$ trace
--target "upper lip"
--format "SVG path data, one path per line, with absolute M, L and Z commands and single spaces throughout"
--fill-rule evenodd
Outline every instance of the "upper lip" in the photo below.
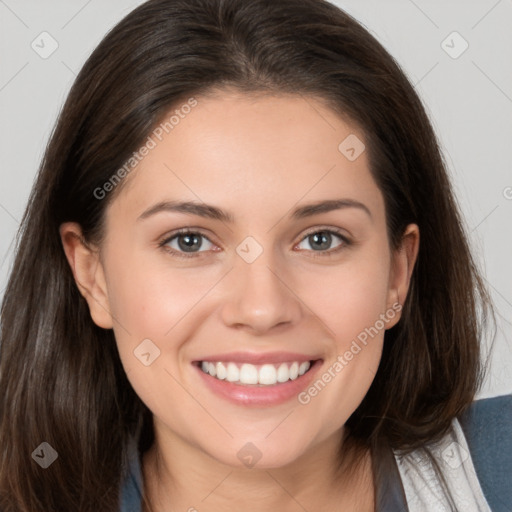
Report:
M 268 363 L 295 362 L 302 362 L 320 359 L 320 357 L 297 353 L 288 352 L 284 352 L 279 352 L 256 353 L 252 352 L 233 352 L 221 354 L 216 354 L 208 356 L 195 360 L 195 362 L 203 361 L 210 362 L 233 362 L 254 364 L 255 365 Z

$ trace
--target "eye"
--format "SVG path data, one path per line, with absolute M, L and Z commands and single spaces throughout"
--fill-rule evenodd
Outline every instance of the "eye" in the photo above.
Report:
M 203 240 L 207 240 L 207 244 L 213 245 L 211 241 L 203 234 L 197 231 L 192 231 L 188 229 L 182 229 L 166 238 L 158 245 L 168 252 L 179 257 L 193 257 L 197 256 L 197 253 L 204 252 L 209 250 L 212 248 L 206 247 L 205 251 L 199 251 L 199 249 L 204 248 Z
M 323 229 L 319 230 L 308 232 L 297 247 L 299 247 L 302 243 L 306 242 L 313 248 L 312 251 L 318 253 L 313 255 L 314 257 L 321 256 L 330 256 L 342 250 L 351 244 L 350 240 L 339 232 L 339 231 L 331 229 Z M 337 238 L 342 241 L 332 250 L 328 250 L 331 246 L 333 242 L 333 238 Z
M 159 247 L 174 256 L 187 258 L 200 257 L 202 252 L 207 252 L 216 246 L 210 241 L 208 237 L 199 231 L 194 231 L 188 228 L 183 228 L 172 233 L 159 243 Z M 338 231 L 333 229 L 317 229 L 308 233 L 296 247 L 305 242 L 309 243 L 313 249 L 307 251 L 315 253 L 312 257 L 329 257 L 339 252 L 351 244 L 350 240 Z M 333 237 L 341 241 L 334 249 L 329 250 L 333 242 Z M 207 240 L 207 247 L 204 246 L 203 240 Z

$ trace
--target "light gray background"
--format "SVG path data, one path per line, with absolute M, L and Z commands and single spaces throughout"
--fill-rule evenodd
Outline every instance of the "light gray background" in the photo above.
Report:
M 492 358 L 491 372 L 479 397 L 512 393 L 512 169 L 512 0 L 449 1 L 445 0 L 340 0 L 332 2 L 343 8 L 366 26 L 383 44 L 402 66 L 424 101 L 440 139 L 477 256 L 483 268 L 498 311 L 498 332 Z M 13 239 L 23 213 L 33 180 L 58 113 L 77 72 L 106 32 L 141 1 L 136 0 L 0 0 L 0 277 L 0 298 L 2 297 L 13 255 Z M 42 44 L 40 34 L 46 30 L 58 43 L 58 49 L 45 60 L 30 47 L 33 41 L 49 49 L 49 39 Z M 463 48 L 464 41 L 449 35 L 457 31 L 470 46 L 458 58 L 452 58 L 444 49 L 455 55 Z

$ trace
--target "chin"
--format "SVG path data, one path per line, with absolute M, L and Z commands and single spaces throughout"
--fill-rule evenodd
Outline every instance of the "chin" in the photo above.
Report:
M 273 442 L 268 440 L 259 440 L 251 441 L 247 439 L 234 443 L 231 447 L 227 447 L 220 453 L 214 453 L 210 452 L 215 459 L 223 464 L 240 469 L 269 469 L 282 468 L 295 462 L 304 452 L 304 443 L 300 443 L 296 449 L 288 444 L 285 447 L 285 442 L 282 437 Z

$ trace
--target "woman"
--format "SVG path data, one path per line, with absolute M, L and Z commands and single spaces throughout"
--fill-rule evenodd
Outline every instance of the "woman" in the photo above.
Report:
M 508 510 L 512 502 L 507 481 L 494 478 L 495 467 L 510 475 L 510 396 L 474 402 L 483 374 L 479 344 L 492 306 L 473 259 L 432 127 L 415 92 L 394 60 L 366 30 L 344 12 L 324 1 L 150 0 L 130 13 L 102 40 L 77 77 L 50 141 L 23 221 L 15 262 L 2 307 L 0 509 L 4 511 L 119 510 L 169 511 L 182 510 Z M 481 439 L 481 422 L 486 422 L 493 443 Z

